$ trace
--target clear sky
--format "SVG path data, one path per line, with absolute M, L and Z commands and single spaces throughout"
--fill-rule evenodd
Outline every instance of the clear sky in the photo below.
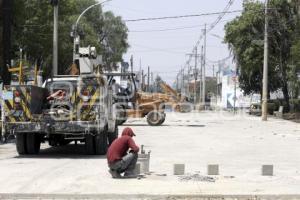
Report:
M 124 61 L 129 61 L 130 56 L 134 55 L 134 65 L 135 71 L 139 69 L 140 58 L 142 62 L 142 67 L 145 71 L 149 65 L 152 72 L 160 74 L 165 81 L 172 83 L 175 79 L 177 73 L 189 57 L 185 54 L 191 53 L 192 49 L 202 32 L 205 23 L 209 25 L 215 21 L 218 15 L 205 16 L 189 18 L 160 20 L 154 21 L 126 22 L 129 29 L 129 41 L 130 47 L 124 57 Z M 112 11 L 117 15 L 121 16 L 123 20 L 156 17 L 175 16 L 180 15 L 199 14 L 223 11 L 223 10 L 230 0 L 150 0 L 114 0 L 105 5 L 103 9 Z M 227 45 L 223 43 L 221 39 L 212 35 L 224 36 L 224 25 L 240 13 L 226 14 L 221 21 L 207 36 L 207 71 L 210 76 L 212 73 L 212 62 L 227 57 L 229 53 Z M 242 0 L 235 0 L 229 10 L 238 10 L 242 9 Z M 159 31 L 162 29 L 178 29 L 179 30 Z

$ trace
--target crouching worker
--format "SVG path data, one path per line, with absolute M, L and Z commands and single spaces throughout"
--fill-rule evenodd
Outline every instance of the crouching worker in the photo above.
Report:
M 138 157 L 139 147 L 136 145 L 132 137 L 135 136 L 134 131 L 133 133 L 132 129 L 127 127 L 123 130 L 122 135 L 122 136 L 115 140 L 114 141 L 110 146 L 107 153 L 107 157 L 109 169 L 109 171 L 113 178 L 134 178 L 138 176 L 134 174 L 134 172 L 135 167 Z M 124 173 L 123 177 L 121 174 Z

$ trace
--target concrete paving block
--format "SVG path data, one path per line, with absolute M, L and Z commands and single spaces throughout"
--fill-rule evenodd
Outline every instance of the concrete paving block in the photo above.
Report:
M 207 174 L 210 175 L 219 175 L 219 165 L 208 165 L 207 168 Z
M 141 174 L 141 164 L 139 163 L 137 163 L 134 170 L 134 174 L 137 175 Z
M 273 176 L 273 173 L 274 169 L 273 165 L 263 165 L 262 168 L 262 176 Z
M 185 165 L 183 164 L 174 164 L 173 173 L 175 175 L 184 175 L 185 173 Z

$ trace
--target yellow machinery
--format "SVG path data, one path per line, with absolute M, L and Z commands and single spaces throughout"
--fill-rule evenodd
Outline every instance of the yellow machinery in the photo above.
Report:
M 24 62 L 27 62 L 23 60 L 23 55 L 22 50 L 20 50 L 20 54 L 19 63 L 17 67 L 14 67 L 8 68 L 8 71 L 12 74 L 16 74 L 18 78 L 18 84 L 21 85 L 27 84 L 25 83 L 25 79 L 26 73 L 30 74 L 31 73 L 26 71 L 31 71 L 31 70 L 28 66 L 24 66 Z M 33 85 L 37 85 L 37 80 L 38 70 L 37 61 L 34 66 L 34 78 Z
M 158 94 L 158 98 L 159 97 L 163 98 L 166 104 L 171 104 L 173 110 L 177 111 L 178 112 L 189 112 L 191 109 L 190 105 L 187 100 L 187 98 L 178 93 L 168 85 L 165 83 L 160 83 L 160 86 L 162 90 L 163 90 L 165 95 L 161 94 Z
M 158 126 L 163 124 L 165 120 L 166 116 L 164 109 L 164 97 L 158 97 L 157 94 L 146 93 L 137 91 L 135 80 L 135 73 L 106 73 L 109 83 L 109 85 L 113 87 L 112 82 L 115 77 L 126 77 L 131 84 L 130 91 L 125 90 L 121 91 L 117 94 L 113 95 L 118 105 L 118 124 L 122 124 L 126 121 L 128 117 L 135 118 L 142 118 L 146 117 L 149 125 L 154 126 Z

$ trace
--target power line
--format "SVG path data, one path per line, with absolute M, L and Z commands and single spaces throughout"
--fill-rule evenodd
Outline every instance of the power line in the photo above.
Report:
M 160 53 L 175 54 L 181 55 L 185 52 L 170 51 L 168 49 L 168 51 L 166 50 L 160 49 L 155 49 L 151 50 L 138 50 L 136 51 L 132 50 L 134 51 L 129 51 L 129 53 Z
M 183 68 L 184 71 L 184 68 L 189 66 L 192 59 L 192 55 L 200 44 L 201 41 L 205 35 L 216 27 L 217 25 L 225 15 L 225 14 L 230 13 L 232 13 L 232 11 L 228 11 L 233 4 L 234 2 L 234 0 L 229 0 L 229 1 L 223 10 L 223 12 L 220 12 L 218 13 L 219 15 L 215 21 L 211 24 L 207 30 L 205 29 L 201 34 L 198 40 L 192 50 L 192 54 L 189 57 L 189 58 L 185 64 Z M 239 10 L 239 12 L 242 12 L 244 10 Z M 197 59 L 196 57 L 195 59 Z M 205 66 L 204 67 L 205 69 Z
M 214 61 L 207 59 L 208 62 L 212 64 L 215 64 L 224 62 L 228 60 L 234 56 L 231 54 L 230 55 L 222 59 L 215 61 Z
M 146 49 L 144 50 L 139 51 L 142 52 L 162 52 L 166 53 L 179 54 L 184 54 L 184 52 L 176 51 L 171 50 L 175 48 L 169 49 L 171 48 L 166 49 L 162 49 L 156 48 L 151 47 L 137 44 L 132 44 L 135 46 L 140 47 Z M 133 52 L 138 52 L 136 51 L 130 51 Z
M 205 25 L 196 25 L 194 26 L 188 26 L 182 27 L 172 28 L 162 29 L 146 30 L 135 30 L 131 31 L 129 30 L 130 33 L 149 32 L 160 32 L 171 31 L 178 30 L 189 29 L 202 27 Z
M 148 21 L 163 20 L 172 19 L 187 18 L 196 17 L 207 16 L 214 15 L 223 14 L 223 17 L 226 14 L 241 12 L 244 10 L 234 10 L 232 11 L 224 11 L 220 12 L 204 13 L 200 14 L 184 15 L 173 16 L 159 17 L 144 18 L 136 19 L 122 20 L 125 22 L 131 22 Z M 234 0 L 230 0 L 232 1 Z
M 160 32 L 173 31 L 180 30 L 191 29 L 195 28 L 204 27 L 205 25 L 203 24 L 201 25 L 188 26 L 178 27 L 170 28 L 160 29 L 144 30 L 130 30 L 127 32 L 134 33 L 138 33 L 153 32 Z M 225 20 L 220 21 L 222 22 L 226 22 L 234 20 L 232 19 L 229 19 Z
M 223 12 L 220 12 L 219 15 L 215 21 L 209 26 L 208 30 L 206 30 L 206 34 L 215 28 L 216 26 L 221 20 L 225 15 L 225 14 L 231 12 L 229 11 L 228 11 L 233 4 L 234 2 L 234 0 L 229 0 L 228 4 L 227 4 L 223 10 Z M 199 46 L 202 39 L 203 39 L 204 35 L 203 33 L 202 33 L 199 38 L 194 47 L 192 51 L 193 53 L 195 50 L 195 48 Z M 190 63 L 192 59 L 192 57 L 191 55 L 186 63 L 186 65 L 187 67 Z M 242 9 L 241 11 L 243 11 Z

